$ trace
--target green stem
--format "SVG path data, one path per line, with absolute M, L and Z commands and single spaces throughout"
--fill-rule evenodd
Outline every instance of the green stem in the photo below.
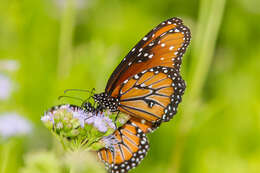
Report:
M 9 165 L 10 157 L 11 152 L 14 147 L 15 144 L 14 141 L 11 141 L 7 142 L 7 143 L 3 145 L 1 155 L 2 159 L 1 160 L 2 164 L 1 162 L 1 172 L 8 172 L 8 166 L 10 166 L 12 165 Z
M 61 22 L 61 27 L 59 44 L 58 67 L 58 77 L 66 77 L 68 74 L 69 73 L 72 61 L 72 47 L 74 28 L 76 14 L 75 5 L 75 0 L 66 0 L 65 3 L 65 7 L 63 11 Z
M 192 86 L 190 92 L 190 97 L 195 99 L 199 97 L 203 88 L 211 63 L 213 56 L 214 51 L 219 30 L 222 18 L 224 12 L 225 0 L 201 0 L 201 10 L 199 15 L 199 19 L 197 31 L 197 36 L 194 40 L 194 47 L 192 56 L 193 62 L 194 60 L 192 71 L 191 69 L 192 78 L 190 81 L 190 86 Z
M 217 38 L 225 7 L 226 0 L 201 0 L 200 5 L 199 18 L 197 28 L 196 30 L 197 32 L 193 40 L 192 57 L 191 61 L 192 61 L 191 69 L 189 74 L 187 93 L 184 99 L 183 115 L 178 127 L 178 134 L 176 137 L 177 142 L 172 155 L 172 167 L 170 167 L 169 172 L 174 173 L 180 171 L 182 157 L 186 142 L 193 125 L 194 116 L 199 108 L 199 104 L 202 92 L 212 60 Z

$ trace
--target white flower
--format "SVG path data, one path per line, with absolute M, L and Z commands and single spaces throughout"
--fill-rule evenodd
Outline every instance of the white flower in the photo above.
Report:
M 12 87 L 12 83 L 11 79 L 4 75 L 0 74 L 0 100 L 4 100 L 10 97 L 12 89 L 13 85 Z
M 15 113 L 5 113 L 1 115 L 0 116 L 0 136 L 3 136 L 1 137 L 6 138 L 14 136 L 24 135 L 29 134 L 32 130 L 32 126 L 30 122 L 23 117 Z

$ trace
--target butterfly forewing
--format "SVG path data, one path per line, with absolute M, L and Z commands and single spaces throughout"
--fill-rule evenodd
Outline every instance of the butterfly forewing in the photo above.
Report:
M 145 70 L 158 66 L 170 67 L 175 68 L 178 72 L 181 63 L 181 59 L 190 41 L 190 32 L 188 28 L 182 24 L 182 20 L 178 18 L 172 18 L 163 22 L 156 27 L 145 36 L 127 55 L 118 66 L 112 74 L 107 84 L 105 92 L 113 96 L 113 92 L 115 88 L 128 78 Z
M 142 130 L 132 121 L 130 119 L 125 125 L 121 127 L 113 134 L 116 138 L 118 141 L 118 143 L 114 144 L 108 148 L 104 148 L 99 151 L 98 154 L 100 158 L 107 166 L 110 173 L 118 172 L 119 173 L 125 173 L 129 171 L 131 169 L 137 166 L 145 156 L 149 148 L 148 140 L 146 136 Z

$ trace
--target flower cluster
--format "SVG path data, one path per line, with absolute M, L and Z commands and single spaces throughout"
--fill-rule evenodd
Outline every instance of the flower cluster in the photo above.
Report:
M 114 122 L 115 115 L 107 112 L 102 112 L 94 110 L 93 112 L 88 112 L 82 107 L 71 105 L 62 105 L 54 107 L 45 113 L 41 118 L 41 119 L 44 124 L 53 134 L 59 138 L 66 150 L 67 148 L 72 150 L 85 148 L 95 150 L 99 150 L 99 149 L 108 145 L 107 142 L 102 142 L 103 138 L 104 138 L 110 135 L 115 131 L 117 127 L 121 126 L 127 121 L 127 117 L 121 115 L 118 117 L 118 121 Z

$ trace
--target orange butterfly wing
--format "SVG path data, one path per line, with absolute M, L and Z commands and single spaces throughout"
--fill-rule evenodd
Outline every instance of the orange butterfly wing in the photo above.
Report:
M 146 155 L 147 152 L 149 148 L 148 140 L 145 134 L 144 133 L 137 125 L 130 121 L 128 121 L 125 125 L 121 127 L 116 131 L 115 131 L 113 135 L 117 139 L 117 143 L 110 146 L 106 148 L 101 149 L 98 153 L 100 159 L 106 164 L 108 168 L 110 173 L 117 172 L 127 172 L 138 165 Z
M 137 74 L 124 82 L 114 90 L 118 91 L 119 101 L 118 110 L 125 113 L 130 115 L 143 123 L 147 122 L 151 124 L 155 127 L 159 125 L 163 121 L 168 121 L 176 114 L 178 105 L 181 101 L 185 88 L 185 83 L 182 79 L 177 70 L 173 68 L 163 67 L 154 67 Z
M 108 81 L 106 88 L 106 92 L 114 98 L 118 92 L 114 89 L 130 77 L 145 70 L 158 66 L 170 67 L 175 68 L 178 72 L 181 64 L 181 59 L 186 50 L 186 48 L 189 44 L 190 40 L 190 32 L 188 28 L 184 26 L 181 19 L 177 18 L 172 18 L 163 22 L 156 27 L 145 36 L 128 54 L 122 61 L 114 71 Z

